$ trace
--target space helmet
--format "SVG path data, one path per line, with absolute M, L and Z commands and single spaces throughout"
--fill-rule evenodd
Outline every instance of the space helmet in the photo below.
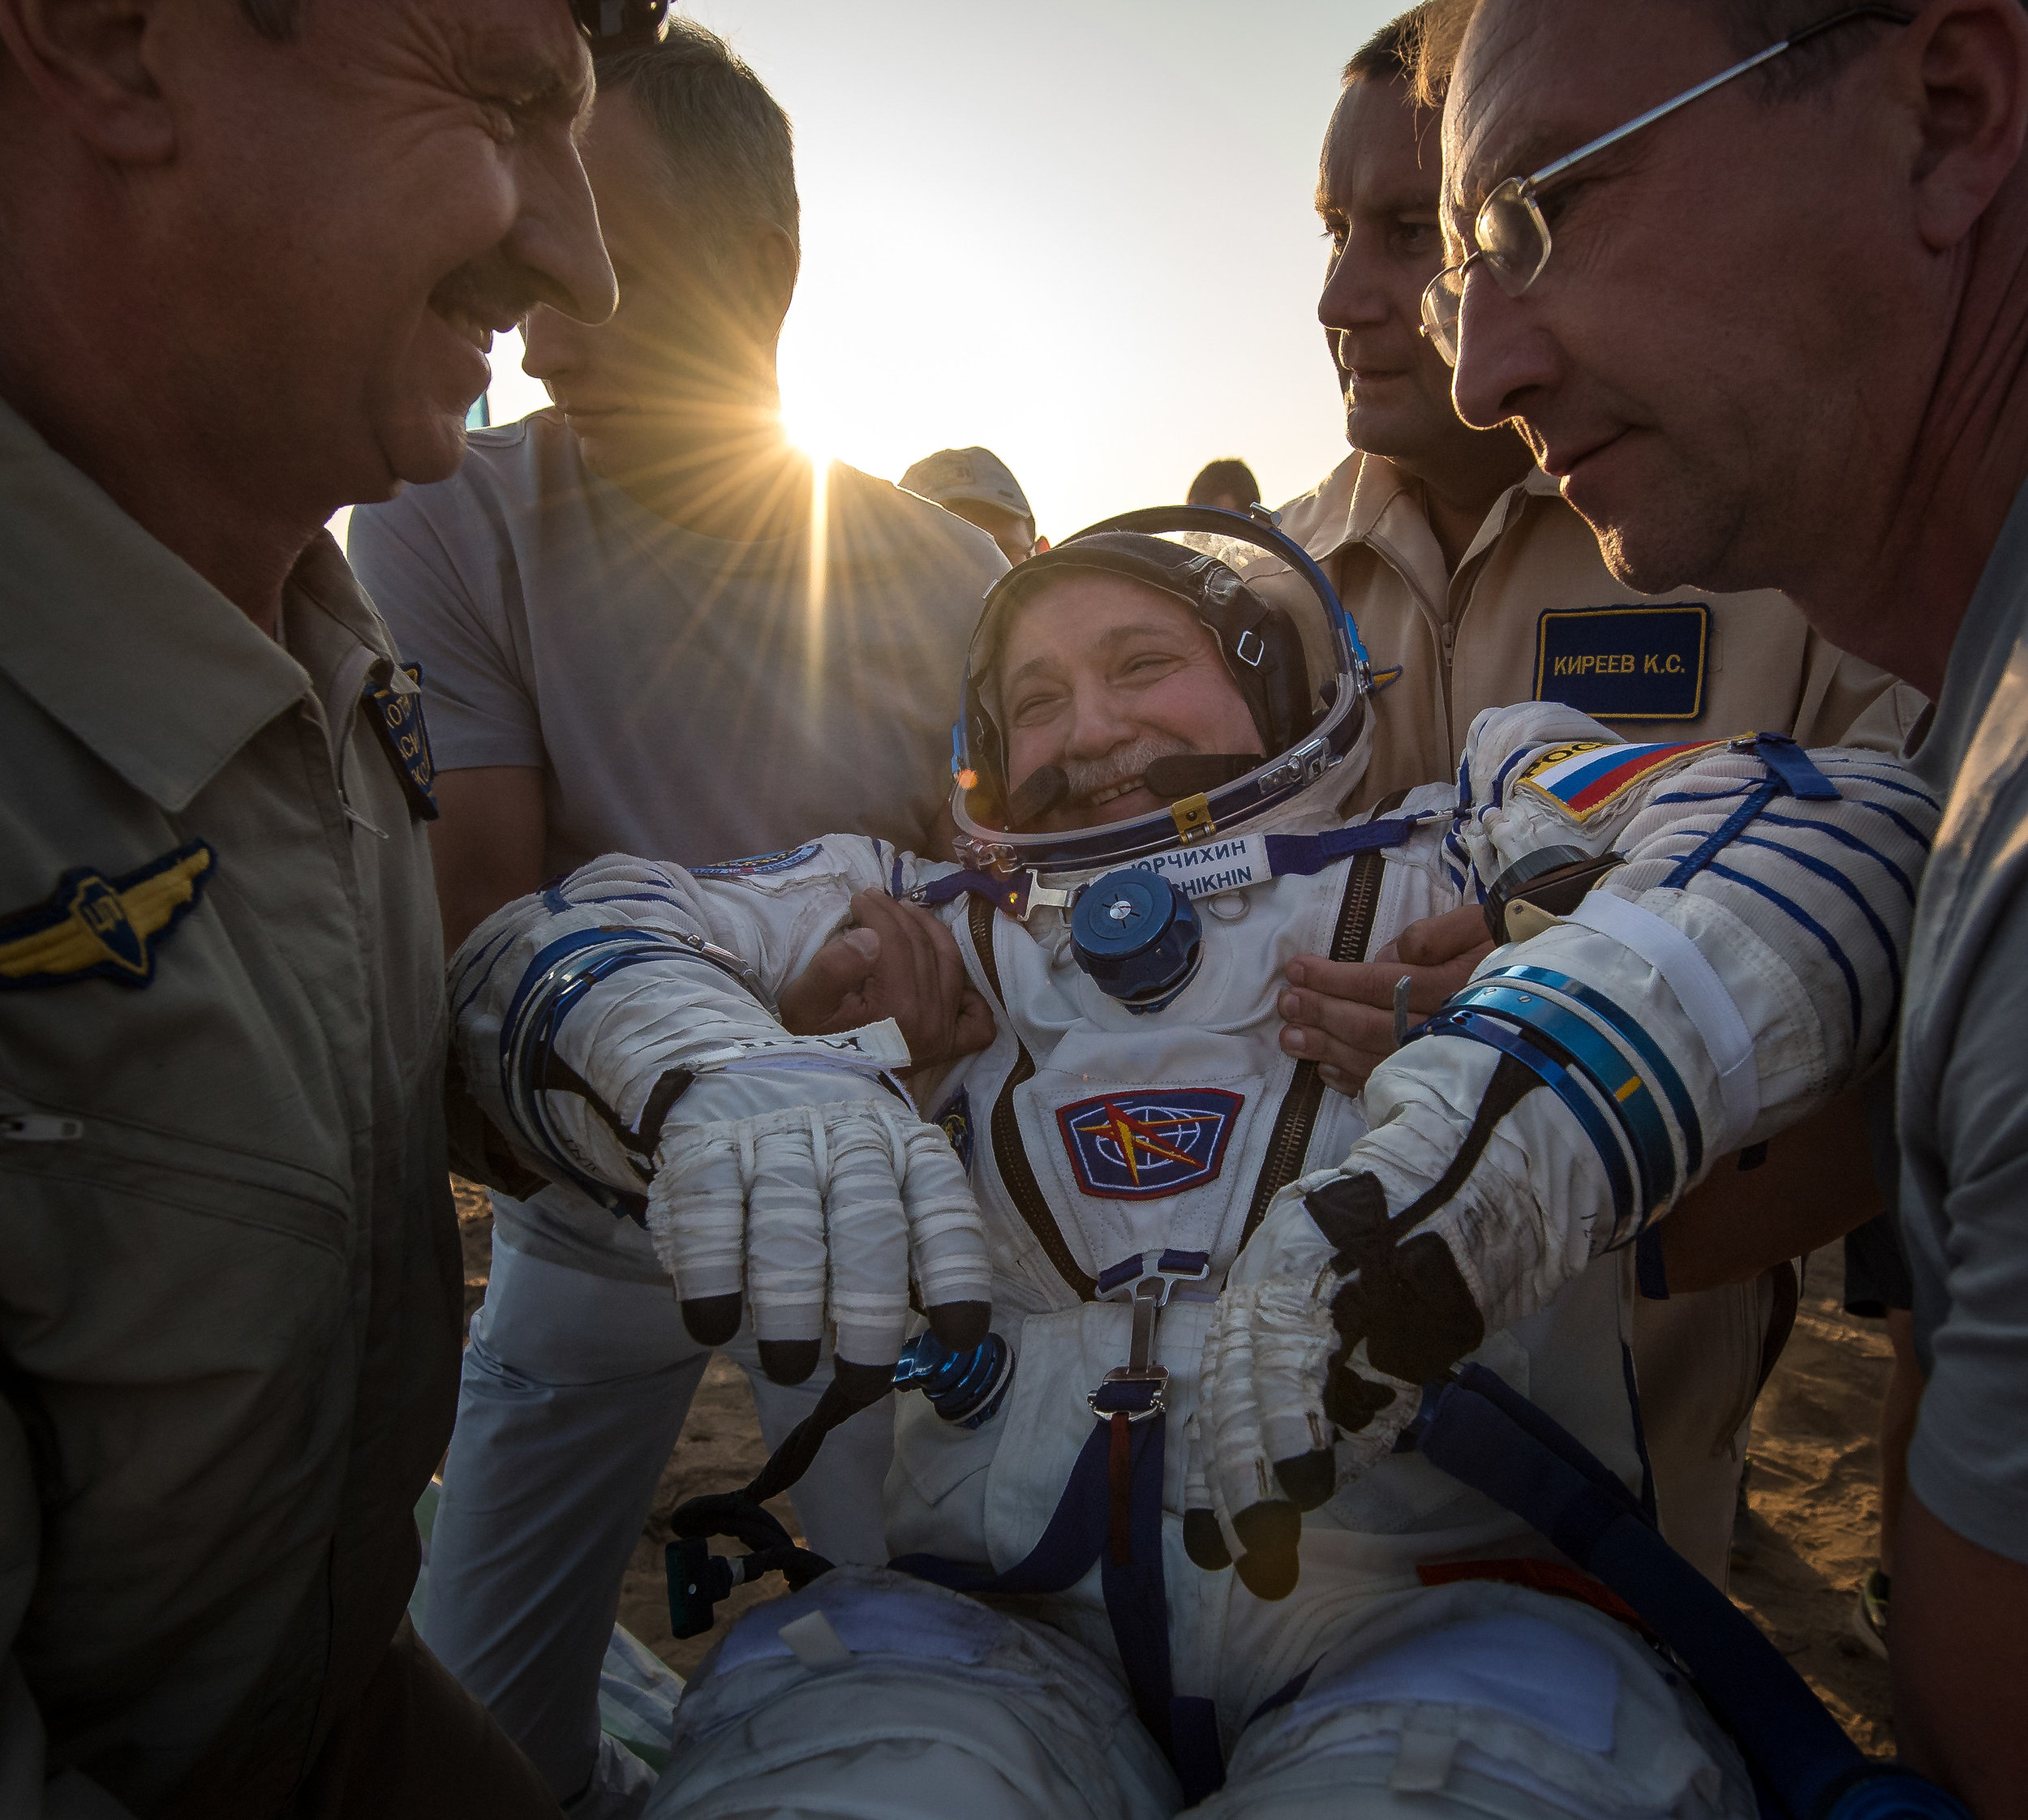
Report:
M 996 874 L 1081 872 L 1115 865 L 1200 840 L 1239 833 L 1289 807 L 1368 746 L 1372 669 L 1356 625 L 1317 564 L 1267 517 L 1186 505 L 1145 509 L 1096 523 L 1008 571 L 989 592 L 970 648 L 960 719 L 954 730 L 952 811 L 960 858 Z M 1024 825 L 1060 800 L 1063 774 L 1046 766 L 1027 779 L 1007 776 L 1005 731 L 996 722 L 990 680 L 1011 615 L 1059 573 L 1076 569 L 1122 577 L 1178 599 L 1208 629 L 1253 719 L 1262 754 L 1189 754 L 1154 762 L 1146 783 L 1171 806 L 1130 820 L 1072 831 L 1029 832 Z M 1271 595 L 1242 577 L 1266 560 L 1297 579 L 1299 588 Z M 1342 778 L 1348 790 L 1363 762 Z

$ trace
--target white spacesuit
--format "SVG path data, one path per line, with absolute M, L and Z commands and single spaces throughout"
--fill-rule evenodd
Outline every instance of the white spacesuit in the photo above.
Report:
M 1528 1526 L 1413 1453 L 1392 1451 L 1424 1384 L 1468 1354 L 1548 1411 L 1637 1492 L 1644 1473 L 1625 1329 L 1635 1234 L 1723 1153 L 1774 1132 L 1850 1082 L 1886 1045 L 1931 805 L 1893 762 L 1760 741 L 1631 748 L 1572 710 L 1533 703 L 1480 716 L 1460 772 L 1346 830 L 1335 811 L 1359 774 L 1368 678 L 1348 623 L 1293 626 L 1185 543 L 1126 534 L 1071 541 L 995 588 L 975 653 L 956 810 L 980 870 L 923 862 L 857 835 L 702 871 L 611 856 L 483 925 L 455 961 L 456 1043 L 466 1080 L 525 1158 L 618 1202 L 637 1196 L 687 1314 L 747 1304 L 781 1371 L 810 1371 L 827 1321 L 848 1400 L 883 1384 L 919 1306 L 939 1334 L 911 1356 L 977 1359 L 968 1396 L 901 1397 L 887 1516 L 897 1569 L 840 1569 L 736 1624 L 683 1698 L 657 1814 L 1155 1815 L 1205 1796 L 1200 1812 L 1751 1815 L 1755 1803 L 1736 1753 L 1677 1673 Z M 1259 749 L 1166 774 L 1201 786 L 1159 813 L 1080 827 L 1058 775 L 1011 786 L 995 676 L 1012 616 L 1076 573 L 1134 582 L 1208 629 L 1261 733 Z M 1368 955 L 1408 922 L 1514 886 L 1553 848 L 1588 895 L 1533 940 L 1497 949 L 1448 1011 L 1348 1101 L 1279 1049 L 1277 986 L 1295 955 Z M 892 1024 L 826 1038 L 788 1036 L 769 1007 L 868 886 L 941 904 L 998 1034 L 926 1094 L 924 1124 L 883 1077 L 908 1058 Z

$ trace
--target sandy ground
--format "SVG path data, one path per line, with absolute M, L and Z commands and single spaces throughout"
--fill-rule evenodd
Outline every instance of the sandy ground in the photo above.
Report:
M 1839 1307 L 1842 1256 L 1835 1246 L 1811 1260 L 1795 1333 L 1758 1406 L 1750 1491 L 1758 1544 L 1752 1560 L 1734 1572 L 1731 1591 L 1818 1691 L 1867 1752 L 1889 1755 L 1893 1744 L 1887 1668 L 1854 1638 L 1850 1625 L 1855 1585 L 1871 1560 L 1875 1519 L 1876 1422 L 1891 1355 L 1883 1323 L 1848 1317 Z M 656 1492 L 654 1509 L 625 1577 L 619 1620 L 678 1672 L 688 1676 L 716 1635 L 679 1642 L 670 1633 L 663 1563 L 668 1513 L 688 1496 L 734 1488 L 750 1479 L 765 1460 L 750 1393 L 742 1374 L 720 1359 L 710 1366 Z M 467 1314 L 482 1301 L 489 1264 L 491 1218 L 481 1191 L 458 1184 L 466 1263 Z M 720 1621 L 771 1594 L 768 1586 L 739 1589 L 719 1610 Z M 793 1530 L 795 1520 L 784 1500 L 773 1506 Z

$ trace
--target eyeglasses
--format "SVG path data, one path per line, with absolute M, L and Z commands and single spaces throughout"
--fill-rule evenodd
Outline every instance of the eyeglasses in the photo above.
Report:
M 572 10 L 578 24 L 598 53 L 651 45 L 657 40 L 669 0 L 571 0 Z
M 1456 365 L 1459 319 L 1466 286 L 1472 268 L 1482 261 L 1506 296 L 1519 297 L 1532 285 L 1549 263 L 1552 248 L 1551 232 L 1540 206 L 1540 187 L 1577 165 L 1752 70 L 1840 26 L 1868 19 L 1906 26 L 1915 15 L 1884 4 L 1854 6 L 1815 23 L 1639 115 L 1524 178 L 1509 177 L 1491 191 L 1473 223 L 1476 249 L 1467 259 L 1439 273 L 1423 291 L 1420 306 L 1422 330 L 1448 365 Z

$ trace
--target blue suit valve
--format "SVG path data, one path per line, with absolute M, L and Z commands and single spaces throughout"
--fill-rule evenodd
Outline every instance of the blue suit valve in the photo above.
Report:
M 952 1352 L 926 1330 L 905 1345 L 893 1372 L 893 1384 L 896 1392 L 922 1389 L 939 1418 L 969 1429 L 978 1429 L 996 1413 L 1013 1376 L 1015 1360 L 1012 1350 L 999 1334 L 991 1332 L 977 1347 Z
M 1106 994 L 1122 1002 L 1131 1011 L 1144 1013 L 1162 1011 L 1187 987 L 1201 959 L 1201 929 L 1190 901 L 1154 871 L 1136 867 L 1117 869 L 1102 875 L 1080 895 L 1071 916 L 1076 963 Z

